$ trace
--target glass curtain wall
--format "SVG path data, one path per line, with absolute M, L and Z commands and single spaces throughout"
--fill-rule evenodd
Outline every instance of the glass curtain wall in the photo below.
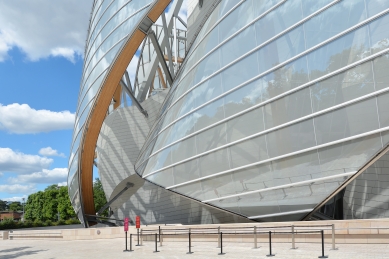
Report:
M 84 220 L 80 210 L 81 206 L 79 191 L 79 181 L 78 162 L 80 140 L 83 134 L 85 121 L 87 120 L 90 110 L 94 103 L 95 97 L 99 90 L 110 66 L 124 43 L 126 38 L 132 33 L 141 19 L 145 14 L 152 1 L 153 0 L 96 0 L 93 5 L 92 13 L 84 56 L 84 64 L 77 109 L 69 162 L 68 183 L 69 194 L 73 205 L 80 220 Z
M 386 72 L 389 67 L 389 2 L 374 0 L 345 0 L 341 1 L 317 0 L 255 1 L 223 0 L 209 17 L 191 48 L 162 109 L 160 118 L 150 134 L 136 165 L 137 172 L 148 180 L 185 195 L 252 218 L 271 220 L 280 215 L 291 215 L 295 218 L 302 217 L 352 175 L 388 142 L 389 107 L 385 105 L 389 100 L 389 78 Z

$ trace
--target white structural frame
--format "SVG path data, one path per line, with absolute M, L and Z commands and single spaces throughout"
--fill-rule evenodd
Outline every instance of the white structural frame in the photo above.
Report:
M 380 17 L 388 13 L 389 13 L 389 8 L 351 27 L 312 47 L 289 59 L 271 68 L 255 77 L 220 95 L 185 114 L 176 119 L 167 125 L 162 129 L 159 132 L 153 139 L 157 137 L 165 130 L 173 124 L 184 117 L 194 112 L 208 104 L 216 100 L 221 98 L 230 93 L 240 88 L 245 85 L 254 81 L 282 67 L 291 62 L 296 60 L 321 47 L 329 43 L 362 26 L 367 24 Z M 278 34 L 264 43 L 258 46 L 221 68 L 202 80 L 192 87 L 185 92 L 173 102 L 170 105 L 164 112 L 161 116 L 161 118 L 169 111 L 171 107 L 181 99 L 188 93 L 209 79 L 225 70 L 226 69 L 236 63 L 250 55 L 257 50 L 267 44 L 276 37 L 279 37 L 280 34 Z M 304 84 L 305 87 L 313 82 L 317 82 L 319 78 Z M 281 94 L 271 99 L 273 100 L 277 97 L 281 98 L 284 94 Z M 302 89 L 299 87 L 288 91 L 288 93 L 293 90 Z M 327 75 L 334 75 L 334 72 Z M 326 75 L 320 78 L 327 78 Z M 381 51 L 386 53 L 387 50 Z M 355 62 L 354 64 L 359 62 Z M 349 67 L 349 65 L 345 67 Z M 339 69 L 338 71 L 343 69 Z
M 150 157 L 155 155 L 161 151 L 175 144 L 209 129 L 232 119 L 240 116 L 255 109 L 298 91 L 304 88 L 323 80 L 343 72 L 354 67 L 372 60 L 389 52 L 389 48 L 388 48 L 368 57 L 360 60 L 326 75 L 311 81 L 307 83 L 276 96 L 242 111 L 197 131 L 190 134 L 178 140 L 173 142 L 158 150 L 149 156 Z M 216 148 L 191 157 L 149 173 L 149 174 L 142 176 L 145 178 L 151 175 L 159 172 L 176 165 L 183 163 L 201 156 L 224 148 L 241 142 L 285 127 L 332 111 L 357 102 L 364 100 L 389 91 L 389 87 L 351 100 L 305 116 L 297 119 L 257 133 L 241 139 Z M 224 94 L 227 94 L 257 79 L 258 78 L 253 78 L 234 88 Z M 209 102 L 222 98 L 219 96 Z M 146 158 L 139 166 L 148 161 Z M 205 106 L 201 106 L 199 109 Z

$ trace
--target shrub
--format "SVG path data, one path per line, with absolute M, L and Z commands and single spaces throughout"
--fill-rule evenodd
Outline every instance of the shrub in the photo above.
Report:
M 23 227 L 24 228 L 29 228 L 33 227 L 33 222 L 31 220 L 27 220 L 23 222 L 22 221 Z
M 80 221 L 77 219 L 72 218 L 67 220 L 66 221 L 66 225 L 79 224 L 80 224 Z
M 16 228 L 16 223 L 13 218 L 6 218 L 1 222 L 2 228 L 3 229 L 11 229 Z
M 53 224 L 51 220 L 46 220 L 45 224 L 43 225 L 48 226 L 52 226 Z
M 14 229 L 23 228 L 42 227 L 49 226 L 68 225 L 75 224 L 80 224 L 79 220 L 74 218 L 68 219 L 66 221 L 62 219 L 56 222 L 50 221 L 52 220 L 45 220 L 47 221 L 43 222 L 40 220 L 30 221 L 32 220 L 27 220 L 23 222 L 22 221 L 16 222 L 11 218 L 7 218 L 0 222 L 0 230 Z
M 35 227 L 40 227 L 44 226 L 44 225 L 42 221 L 37 219 L 37 220 L 34 221 L 32 226 Z
M 57 225 L 65 225 L 66 224 L 65 220 L 61 219 L 58 221 L 57 220 Z

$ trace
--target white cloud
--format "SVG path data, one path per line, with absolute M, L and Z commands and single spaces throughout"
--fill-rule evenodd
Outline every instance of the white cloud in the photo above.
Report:
M 2 32 L 0 29 L 0 62 L 4 61 L 8 56 L 7 54 L 8 52 L 12 47 L 12 41 L 9 35 L 6 34 L 6 32 Z
M 23 198 L 24 198 L 26 203 L 28 197 L 26 196 L 28 195 L 24 195 L 20 197 L 10 197 L 1 199 L 1 200 L 6 201 L 12 202 L 16 201 L 23 202 Z
M 30 155 L 19 152 L 16 152 L 9 148 L 0 148 L 0 172 L 8 172 L 21 173 L 38 172 L 44 169 L 48 168 L 53 161 L 53 159 L 39 156 L 37 155 Z
M 66 182 L 68 169 L 66 168 L 55 168 L 51 170 L 45 169 L 44 169 L 40 172 L 35 172 L 35 173 L 19 175 L 16 177 L 12 177 L 8 178 L 8 181 L 13 184 L 20 183 L 38 183 L 40 184 L 45 183 L 50 184 L 57 183 L 61 183 Z
M 36 0 L 32 1 L 0 1 L 0 61 L 6 60 L 8 51 L 16 46 L 26 53 L 28 59 L 33 61 L 51 56 L 62 56 L 74 62 L 76 55 L 83 55 L 83 51 L 85 43 L 92 4 L 93 0 L 75 0 L 58 1 Z
M 67 182 L 61 182 L 57 184 L 59 185 L 57 186 L 67 186 Z
M 15 184 L 11 185 L 0 185 L 0 193 L 4 192 L 5 193 L 31 193 L 35 191 L 36 190 L 34 185 L 26 185 Z
M 66 58 L 72 62 L 73 63 L 75 63 L 75 55 L 77 54 L 75 50 L 70 48 L 65 48 L 59 47 L 51 50 L 51 55 L 55 57 L 61 56 Z
M 45 147 L 47 148 L 42 148 L 39 150 L 39 154 L 45 156 L 55 156 L 64 157 L 66 156 L 62 153 L 58 153 L 58 151 L 54 149 L 53 149 L 50 147 Z
M 72 129 L 74 124 L 75 119 L 75 115 L 67 111 L 56 112 L 48 110 L 36 110 L 32 108 L 27 104 L 21 104 L 16 103 L 3 106 L 5 105 L 0 104 L 0 130 L 4 130 L 11 133 L 22 134 L 45 132 L 48 132 L 56 130 Z

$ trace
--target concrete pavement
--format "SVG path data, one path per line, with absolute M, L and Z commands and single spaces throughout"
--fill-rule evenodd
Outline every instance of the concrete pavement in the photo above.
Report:
M 83 258 L 194 258 L 267 258 L 266 256 L 269 252 L 269 248 L 267 243 L 262 243 L 258 249 L 253 249 L 252 244 L 246 243 L 224 243 L 223 249 L 226 254 L 222 256 L 218 255 L 220 251 L 216 242 L 193 242 L 192 247 L 193 254 L 188 255 L 188 243 L 184 242 L 164 242 L 162 247 L 158 246 L 159 253 L 153 253 L 155 246 L 154 242 L 144 242 L 144 245 L 139 247 L 133 246 L 134 252 L 123 252 L 124 246 L 124 239 L 101 239 L 97 240 L 74 240 L 70 241 L 56 240 L 8 240 L 0 241 L 0 259 L 5 258 Z M 338 244 L 338 250 L 330 250 L 331 244 L 325 244 L 325 255 L 332 259 L 342 258 L 364 259 L 369 258 L 389 258 L 389 244 Z M 316 258 L 321 254 L 321 244 L 317 243 L 297 243 L 298 250 L 291 249 L 289 243 L 274 243 L 273 248 L 274 258 L 297 258 L 301 259 Z

